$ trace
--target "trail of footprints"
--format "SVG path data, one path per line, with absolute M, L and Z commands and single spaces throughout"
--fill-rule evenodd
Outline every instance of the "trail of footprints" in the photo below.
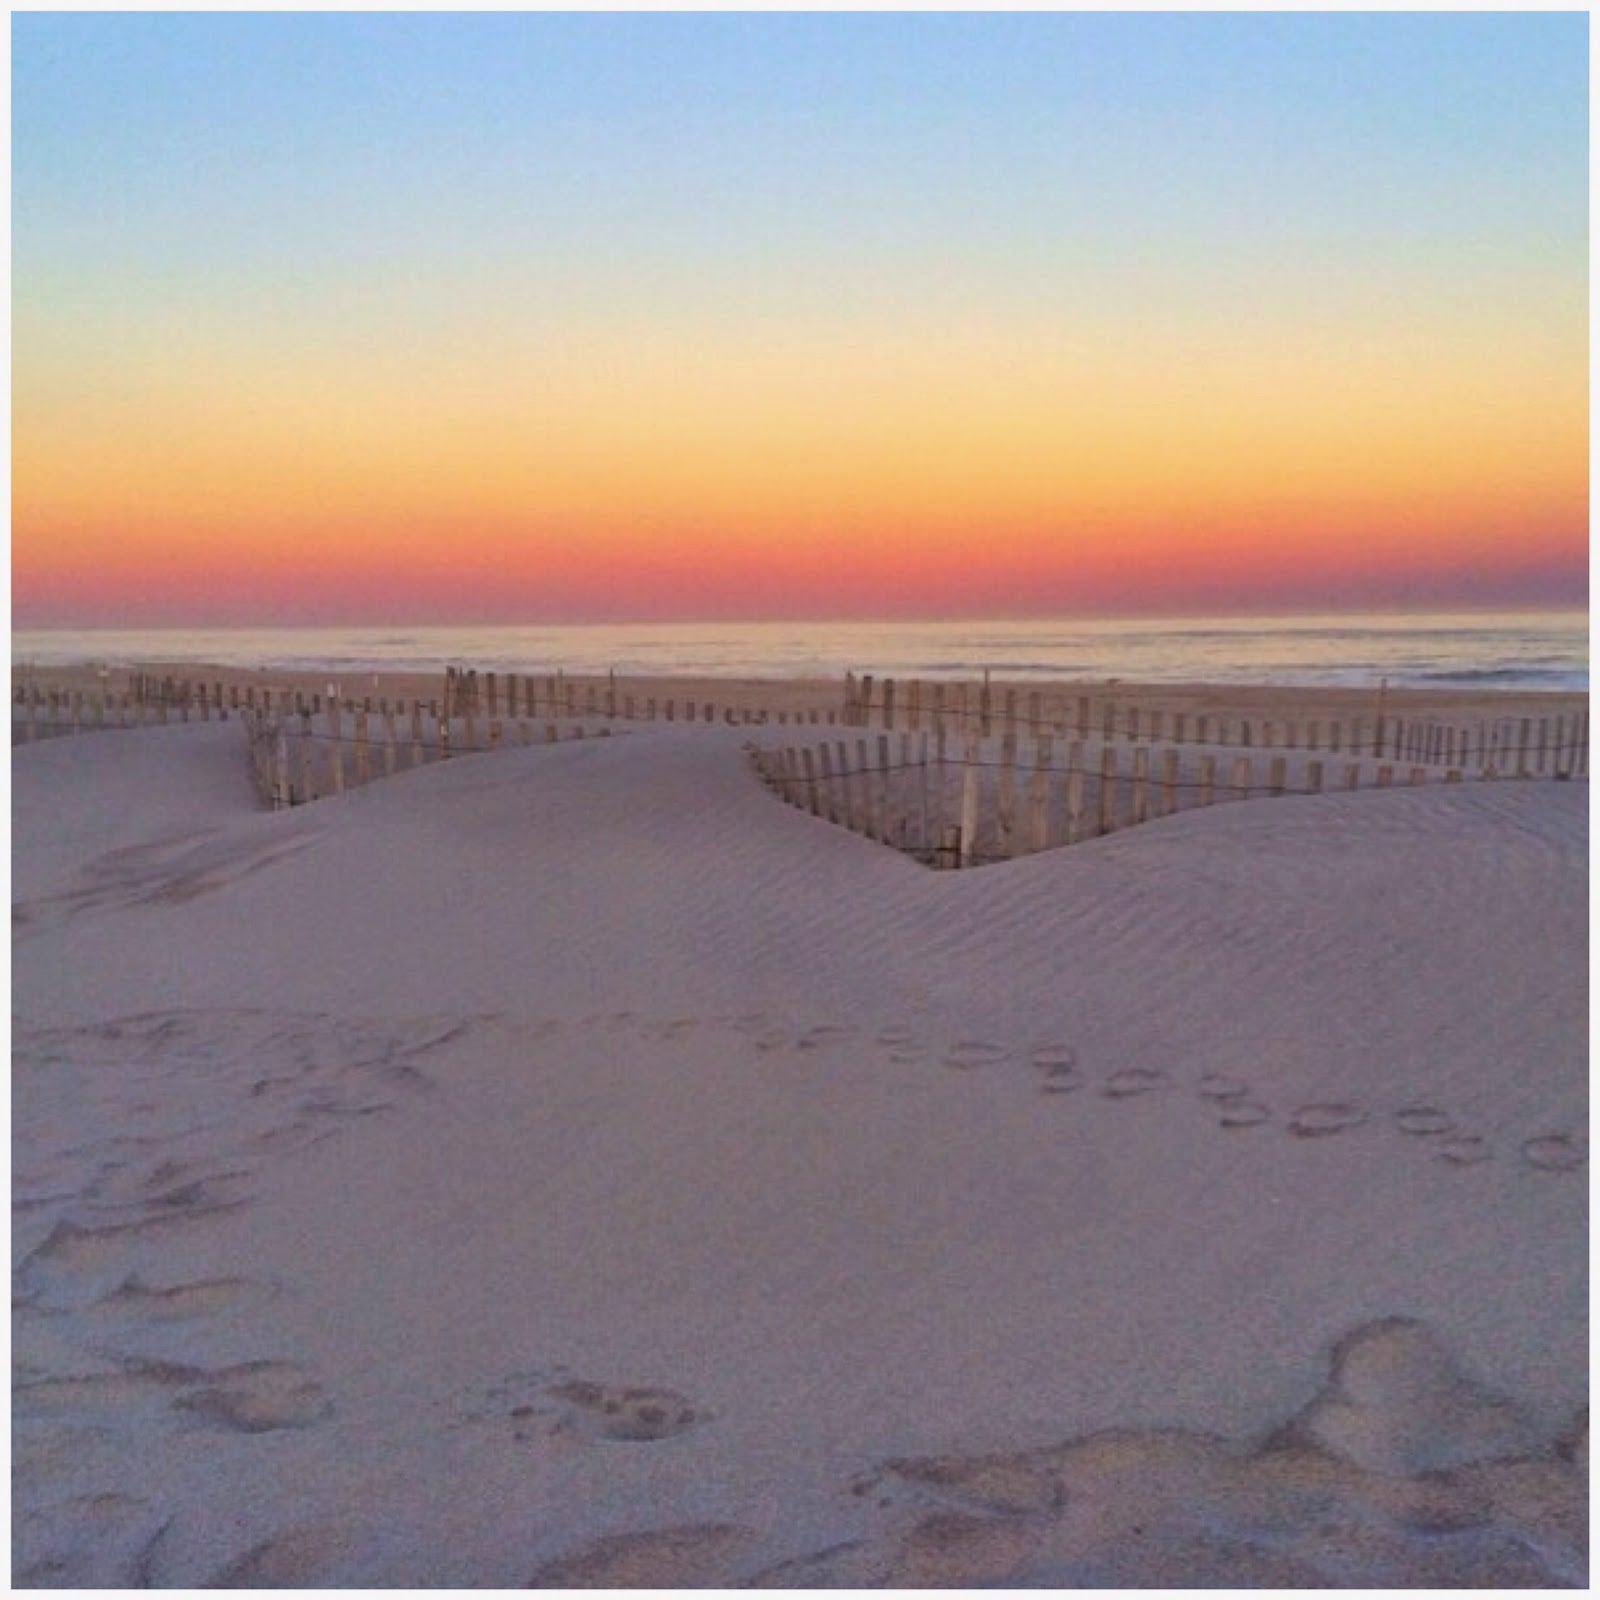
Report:
M 895 1064 L 936 1063 L 961 1072 L 996 1067 L 1020 1060 L 1032 1070 L 1039 1092 L 1053 1096 L 1081 1094 L 1118 1103 L 1154 1094 L 1189 1092 L 1206 1109 L 1219 1129 L 1230 1131 L 1278 1126 L 1293 1138 L 1316 1141 L 1367 1129 L 1385 1129 L 1413 1141 L 1443 1168 L 1468 1168 L 1493 1160 L 1497 1152 L 1487 1136 L 1462 1127 L 1447 1108 L 1421 1102 L 1381 1108 L 1338 1100 L 1314 1101 L 1280 1110 L 1268 1102 L 1248 1080 L 1230 1074 L 1208 1073 L 1187 1084 L 1160 1068 L 1120 1067 L 1092 1077 L 1072 1044 L 1058 1040 L 1038 1042 L 1021 1050 L 990 1040 L 959 1038 L 941 1045 L 911 1026 L 891 1025 L 875 1031 L 834 1024 L 812 1026 L 798 1032 L 763 1014 L 710 1019 L 745 1036 L 763 1053 L 784 1047 L 809 1052 L 867 1043 Z M 1523 1139 L 1515 1157 L 1525 1169 L 1545 1173 L 1573 1172 L 1588 1165 L 1588 1137 L 1577 1131 L 1549 1131 Z
M 333 1413 L 333 1402 L 310 1373 L 289 1359 L 249 1359 L 205 1365 L 156 1359 L 136 1347 L 163 1326 L 245 1313 L 278 1286 L 230 1276 L 161 1283 L 157 1250 L 252 1204 L 258 1165 L 317 1143 L 432 1086 L 417 1061 L 487 1018 L 381 1024 L 246 1008 L 230 1012 L 146 1014 L 79 1029 L 18 1029 L 14 1196 L 14 1468 L 48 1481 L 56 1459 L 110 1448 L 122 1424 L 245 1436 L 316 1427 Z M 517 1025 L 523 1044 L 544 1047 L 575 1031 L 634 1038 L 658 1047 L 694 1046 L 708 1032 L 733 1033 L 758 1052 L 791 1051 L 812 1058 L 865 1045 L 895 1064 L 934 1064 L 962 1073 L 1022 1066 L 1042 1094 L 1114 1103 L 1185 1094 L 1225 1133 L 1264 1128 L 1309 1141 L 1386 1132 L 1414 1144 L 1444 1168 L 1472 1167 L 1494 1159 L 1492 1143 L 1431 1103 L 1378 1107 L 1328 1100 L 1277 1109 L 1246 1078 L 1212 1072 L 1187 1082 L 1163 1069 L 1133 1065 L 1092 1072 L 1068 1040 L 1039 1040 L 1020 1050 L 986 1038 L 937 1041 L 913 1026 L 792 1025 L 764 1013 L 655 1019 L 623 1011 Z M 566 1448 L 660 1446 L 715 1421 L 713 1414 L 676 1389 L 634 1382 L 597 1381 L 553 1366 L 510 1374 L 454 1412 L 459 1423 L 495 1426 L 519 1446 Z M 147 1500 L 110 1488 L 22 1508 L 15 1529 L 15 1574 L 24 1585 L 121 1586 L 160 1583 L 170 1520 Z M 721 1528 L 623 1537 L 536 1575 L 535 1583 L 574 1585 L 618 1576 L 709 1571 L 745 1542 Z M 293 1532 L 247 1552 L 213 1582 L 310 1581 L 344 1546 L 315 1528 Z M 1009 1463 L 979 1463 L 983 1500 L 999 1494 L 1007 1517 L 1054 1513 L 1055 1480 L 1044 1483 Z M 1522 1140 L 1516 1157 L 1528 1172 L 1568 1174 L 1587 1166 L 1587 1139 L 1577 1131 L 1549 1130 Z M 78 1094 L 72 1126 L 56 1126 L 29 1101 L 27 1070 L 73 1075 Z M 148 1103 L 117 1103 L 105 1067 L 130 1062 L 154 1069 Z M 904 1462 L 894 1469 L 925 1497 L 962 1502 L 973 1486 Z M 756 1585 L 822 1582 L 856 1570 L 825 1551 Z M 86 1345 L 52 1345 L 56 1325 L 73 1328 Z
M 78 1027 L 15 1029 L 13 1216 L 13 1454 L 15 1481 L 31 1490 L 16 1514 L 13 1560 L 23 1586 L 119 1587 L 160 1582 L 169 1519 L 134 1489 L 126 1464 L 160 1437 L 194 1434 L 246 1438 L 318 1427 L 334 1413 L 333 1399 L 300 1363 L 251 1347 L 248 1314 L 282 1288 L 256 1279 L 172 1271 L 173 1251 L 211 1250 L 227 1237 L 217 1230 L 252 1207 L 267 1173 L 279 1162 L 430 1090 L 431 1078 L 417 1063 L 473 1025 L 459 1018 L 387 1022 L 249 1007 L 145 1013 Z M 167 1359 L 161 1354 L 198 1324 L 228 1352 L 217 1360 Z M 65 1462 L 101 1461 L 96 1493 L 63 1494 L 52 1488 Z M 139 1099 L 125 1098 L 130 1076 L 146 1085 Z

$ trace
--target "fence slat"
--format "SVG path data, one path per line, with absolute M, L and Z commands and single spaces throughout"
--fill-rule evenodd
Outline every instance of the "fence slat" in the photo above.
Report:
M 1048 787 L 1054 742 L 1048 733 L 1038 735 L 1035 748 L 1035 763 L 1030 801 L 1031 821 L 1031 850 L 1041 851 L 1047 848 L 1049 843 Z
M 969 730 L 965 736 L 963 781 L 960 816 L 960 860 L 963 867 L 972 865 L 977 853 L 979 782 L 978 749 L 978 735 Z
M 1098 814 L 1098 833 L 1103 836 L 1114 831 L 1116 824 L 1116 779 L 1117 757 L 1115 745 L 1109 741 L 1102 746 Z

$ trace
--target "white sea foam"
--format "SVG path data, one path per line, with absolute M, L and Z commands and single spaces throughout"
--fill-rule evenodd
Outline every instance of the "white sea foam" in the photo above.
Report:
M 13 633 L 13 660 L 45 666 L 95 660 L 112 666 L 188 661 L 305 671 L 435 671 L 457 662 L 492 670 L 643 673 L 724 677 L 841 675 L 847 670 L 905 677 L 966 678 L 990 670 L 997 676 L 1152 682 L 1201 681 L 1361 687 L 1385 678 L 1398 687 L 1587 691 L 1588 617 L 1582 610 L 1508 612 L 1327 615 L 1319 617 L 1032 621 L 757 623 L 160 630 L 139 631 L 27 630 Z

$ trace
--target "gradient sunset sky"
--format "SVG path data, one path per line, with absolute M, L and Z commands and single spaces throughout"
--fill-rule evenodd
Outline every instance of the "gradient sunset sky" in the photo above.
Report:
M 33 14 L 13 16 L 13 615 L 16 626 L 1082 615 L 1585 602 L 1588 546 L 1587 16 L 1571 14 L 358 15 Z

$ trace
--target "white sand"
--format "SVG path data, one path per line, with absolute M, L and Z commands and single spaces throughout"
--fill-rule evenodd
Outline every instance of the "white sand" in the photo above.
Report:
M 401 1584 L 1578 1583 L 1585 1572 L 1586 784 L 1478 784 L 1229 804 L 972 873 L 938 874 L 772 800 L 743 762 L 744 729 L 661 727 L 457 760 L 278 816 L 254 810 L 237 723 L 54 740 L 14 752 L 15 1579 L 22 1584 Z

